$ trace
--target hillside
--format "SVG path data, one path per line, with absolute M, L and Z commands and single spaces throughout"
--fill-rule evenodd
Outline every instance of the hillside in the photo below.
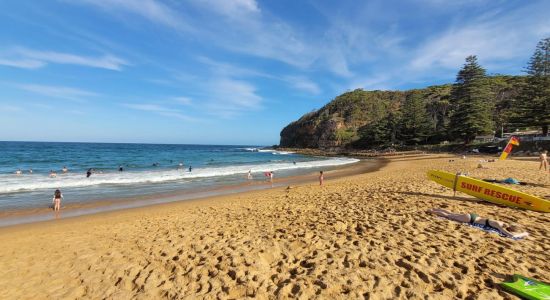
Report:
M 419 89 L 403 91 L 366 91 L 359 89 L 342 94 L 317 111 L 307 113 L 298 120 L 287 125 L 281 132 L 280 146 L 296 148 L 319 148 L 323 149 L 340 148 L 354 148 L 363 149 L 394 145 L 411 145 L 437 143 L 449 139 L 448 132 L 450 113 L 450 96 L 452 85 L 446 84 Z M 508 119 L 512 113 L 511 105 L 525 80 L 524 76 L 494 76 L 488 78 L 492 93 L 491 105 L 494 130 L 498 134 L 501 130 L 501 126 L 507 126 Z

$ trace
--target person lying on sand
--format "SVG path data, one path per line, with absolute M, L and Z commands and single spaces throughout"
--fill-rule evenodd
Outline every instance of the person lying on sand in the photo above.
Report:
M 463 223 L 474 224 L 480 225 L 498 230 L 500 232 L 505 235 L 509 237 L 516 238 L 522 238 L 528 236 L 528 233 L 524 231 L 518 226 L 513 224 L 511 225 L 504 222 L 481 217 L 476 214 L 472 213 L 466 214 L 468 213 L 459 214 L 447 211 L 447 210 L 437 208 L 427 211 L 430 213 L 452 220 Z

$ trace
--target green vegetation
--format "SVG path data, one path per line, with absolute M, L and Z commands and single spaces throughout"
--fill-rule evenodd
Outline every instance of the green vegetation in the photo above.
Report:
M 284 128 L 281 133 L 280 145 L 284 147 L 319 148 L 371 148 L 398 145 L 408 146 L 437 144 L 443 141 L 470 143 L 476 135 L 495 134 L 499 136 L 503 130 L 509 131 L 517 128 L 540 127 L 546 135 L 550 124 L 550 37 L 538 43 L 536 50 L 527 67 L 527 76 L 486 76 L 485 71 L 478 63 L 475 56 L 467 56 L 465 66 L 458 72 L 455 84 L 448 84 L 407 91 L 366 91 L 359 89 L 342 94 L 320 109 L 309 113 Z

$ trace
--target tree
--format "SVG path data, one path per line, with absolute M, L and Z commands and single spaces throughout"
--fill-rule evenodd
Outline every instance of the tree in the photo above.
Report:
M 483 68 L 478 64 L 476 56 L 467 56 L 465 66 L 458 72 L 456 81 L 451 91 L 451 99 L 452 111 L 450 125 L 450 136 L 455 139 L 462 139 L 466 144 L 472 141 L 476 135 L 488 134 L 493 131 L 491 114 L 493 104 L 490 86 Z
M 426 104 L 421 93 L 418 91 L 413 91 L 406 96 L 402 111 L 402 117 L 399 132 L 399 140 L 401 140 L 408 144 L 415 144 L 425 142 L 430 133 L 430 127 L 432 127 L 426 111 Z
M 550 38 L 545 38 L 538 43 L 535 51 L 528 64 L 526 72 L 528 77 L 525 85 L 515 104 L 516 112 L 513 122 L 519 125 L 528 127 L 533 126 L 540 126 L 544 135 L 548 135 L 550 123 Z

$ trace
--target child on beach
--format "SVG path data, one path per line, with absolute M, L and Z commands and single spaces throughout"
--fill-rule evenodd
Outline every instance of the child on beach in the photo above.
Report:
M 545 172 L 548 168 L 548 163 L 547 154 L 548 152 L 549 151 L 545 150 L 541 152 L 540 157 L 540 163 L 539 170 L 540 170 L 544 167 Z
M 487 218 L 483 218 L 473 213 L 467 213 L 459 214 L 455 213 L 442 209 L 437 208 L 427 211 L 430 213 L 452 220 L 463 223 L 475 224 L 480 225 L 498 230 L 501 233 L 509 237 L 516 238 L 522 238 L 528 236 L 528 233 L 524 231 L 516 225 L 511 225 L 504 222 L 495 220 L 491 220 Z
M 54 206 L 54 211 L 59 211 L 60 209 L 61 199 L 62 201 L 63 196 L 60 190 L 58 189 L 56 189 L 53 197 L 52 202 Z
M 320 171 L 319 179 L 320 185 L 321 186 L 323 185 L 324 179 L 323 171 Z

